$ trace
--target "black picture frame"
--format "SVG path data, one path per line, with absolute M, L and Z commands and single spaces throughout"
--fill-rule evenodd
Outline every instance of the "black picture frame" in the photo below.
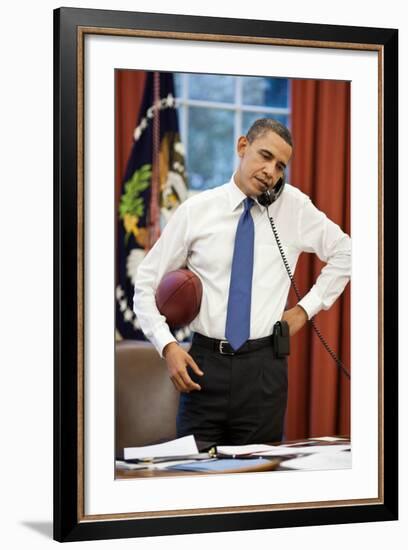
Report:
M 59 541 L 68 541 L 151 536 L 328 524 L 396 520 L 398 516 L 398 356 L 398 52 L 398 30 L 391 29 L 235 19 L 68 8 L 54 10 L 54 328 L 54 538 Z M 228 41 L 233 37 L 241 41 L 263 39 L 293 46 L 377 49 L 381 58 L 382 76 L 379 95 L 382 106 L 379 177 L 382 181 L 382 250 L 380 269 L 383 301 L 381 330 L 382 338 L 382 356 L 388 362 L 382 372 L 381 456 L 379 478 L 381 488 L 378 499 L 349 505 L 322 505 L 299 509 L 291 507 L 265 511 L 191 514 L 173 514 L 168 516 L 112 519 L 88 518 L 83 515 L 84 480 L 81 465 L 83 455 L 78 446 L 79 437 L 83 437 L 83 419 L 78 404 L 83 398 L 83 372 L 77 367 L 83 360 L 83 326 L 78 312 L 83 312 L 83 218 L 83 189 L 79 184 L 84 160 L 81 145 L 83 130 L 78 114 L 83 105 L 83 90 L 79 87 L 80 71 L 81 39 L 91 29 L 119 35 L 141 30 L 147 36 L 168 35 L 175 39 L 199 39 Z

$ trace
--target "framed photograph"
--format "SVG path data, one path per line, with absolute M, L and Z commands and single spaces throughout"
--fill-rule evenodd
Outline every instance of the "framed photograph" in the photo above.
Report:
M 135 537 L 342 523 L 396 520 L 398 516 L 397 383 L 398 350 L 397 242 L 397 134 L 398 30 L 386 29 L 66 8 L 54 11 L 54 539 L 64 541 Z M 228 131 L 234 139 L 259 116 L 274 116 L 290 126 L 289 88 L 298 101 L 297 120 L 308 119 L 311 107 L 305 98 L 316 83 L 333 83 L 334 94 L 345 98 L 336 105 L 324 138 L 313 153 L 321 166 L 333 162 L 347 183 L 337 201 L 333 180 L 321 183 L 327 187 L 328 204 L 348 204 L 342 223 L 352 237 L 352 282 L 348 306 L 337 312 L 339 323 L 347 325 L 347 343 L 341 348 L 351 374 L 351 381 L 338 383 L 338 400 L 343 404 L 333 431 L 346 433 L 352 442 L 352 467 L 301 471 L 290 470 L 198 475 L 118 475 L 116 460 L 125 440 L 118 445 L 117 350 L 119 340 L 131 339 L 140 328 L 118 282 L 118 235 L 127 243 L 130 237 L 142 245 L 151 236 L 134 223 L 143 214 L 140 201 L 126 202 L 117 186 L 128 179 L 119 163 L 125 165 L 130 151 L 121 153 L 118 126 L 129 124 L 137 142 L 147 122 L 128 120 L 128 110 L 120 119 L 118 109 L 128 74 L 151 76 L 153 94 L 161 85 L 158 75 L 175 74 L 180 91 L 166 94 L 161 104 L 165 110 L 178 100 L 185 107 L 180 123 L 182 137 L 195 124 L 200 129 L 199 109 L 208 109 L 209 76 L 217 78 L 224 111 L 220 120 L 213 118 L 211 139 L 214 143 Z M 190 187 L 199 191 L 202 181 L 228 172 L 230 165 L 217 164 L 218 175 L 211 172 L 214 163 L 199 162 L 207 153 L 206 145 L 196 139 L 189 155 Z M 172 188 L 166 196 L 169 212 L 182 194 L 182 166 L 176 157 Z M 255 92 L 264 85 L 282 91 L 283 104 L 272 107 L 259 103 Z M 314 395 L 316 414 L 323 414 L 326 391 L 333 381 L 328 374 Z M 180 92 L 188 75 L 198 75 L 195 98 Z M 341 161 L 328 153 L 343 132 L 346 145 Z M 316 177 L 298 162 L 290 176 L 299 181 Z M 305 158 L 312 154 L 306 133 L 299 146 Z M 314 136 L 321 132 L 324 113 L 317 116 Z M 134 182 L 142 191 L 146 167 Z M 333 322 L 323 316 L 320 326 L 326 332 Z M 346 121 L 344 133 L 335 120 L 342 117 Z M 229 86 L 235 92 L 234 99 L 227 99 Z M 118 230 L 118 211 L 124 233 Z M 178 339 L 188 338 L 188 333 L 179 333 Z M 316 372 L 306 378 L 311 385 Z M 315 436 L 313 428 L 303 433 Z

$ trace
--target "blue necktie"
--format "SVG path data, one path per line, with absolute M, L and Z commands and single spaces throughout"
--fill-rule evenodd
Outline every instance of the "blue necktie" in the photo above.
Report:
M 226 332 L 226 337 L 232 348 L 236 351 L 248 340 L 250 333 L 250 321 L 254 244 L 254 225 L 250 210 L 254 203 L 254 199 L 249 198 L 244 199 L 244 211 L 239 220 L 236 233 L 232 264 L 228 303 L 227 311 Z

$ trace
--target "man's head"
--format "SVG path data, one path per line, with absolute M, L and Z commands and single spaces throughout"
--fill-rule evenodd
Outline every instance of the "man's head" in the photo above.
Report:
M 240 161 L 235 177 L 235 184 L 248 196 L 256 196 L 274 186 L 283 175 L 292 154 L 292 139 L 289 130 L 281 123 L 273 119 L 258 119 L 250 128 L 246 136 L 242 136 L 238 139 L 237 150 Z

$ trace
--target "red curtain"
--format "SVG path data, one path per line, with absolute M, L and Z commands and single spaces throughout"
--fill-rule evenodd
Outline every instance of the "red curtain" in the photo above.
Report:
M 116 70 L 115 73 L 115 172 L 115 192 L 116 206 L 119 201 L 122 181 L 133 142 L 133 133 L 135 129 L 141 103 L 143 96 L 146 74 L 144 71 L 127 70 Z
M 315 205 L 350 235 L 350 84 L 345 82 L 307 80 L 293 80 L 292 85 L 292 130 L 294 145 L 291 173 L 291 182 L 311 197 Z M 340 371 L 309 325 L 293 337 L 289 365 L 289 397 L 286 424 L 286 438 L 291 439 L 341 434 L 350 435 L 350 382 Z M 350 368 L 350 288 L 350 284 L 329 311 L 322 311 L 315 316 L 316 324 L 331 347 L 340 358 L 346 368 Z M 295 278 L 302 296 L 310 289 L 323 265 L 313 254 L 303 254 L 299 260 Z M 293 306 L 298 301 L 291 290 L 289 306 Z

